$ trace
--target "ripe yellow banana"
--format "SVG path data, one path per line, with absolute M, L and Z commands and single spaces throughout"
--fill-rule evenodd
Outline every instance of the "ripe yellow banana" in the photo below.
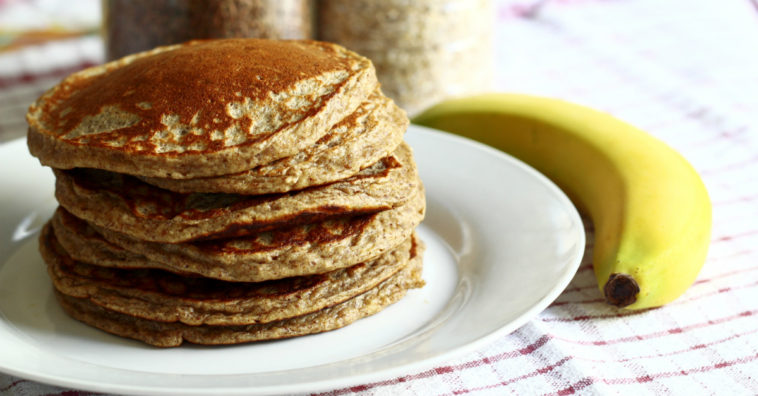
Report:
M 516 94 L 488 94 L 445 101 L 417 116 L 414 123 L 459 134 L 498 148 L 533 166 L 559 185 L 582 211 L 589 215 L 595 226 L 595 240 L 593 266 L 600 289 L 609 304 L 634 309 L 657 307 L 676 299 L 693 283 L 705 260 L 710 239 L 711 205 L 706 188 L 698 174 L 682 156 L 665 144 L 648 134 L 604 113 L 562 101 Z

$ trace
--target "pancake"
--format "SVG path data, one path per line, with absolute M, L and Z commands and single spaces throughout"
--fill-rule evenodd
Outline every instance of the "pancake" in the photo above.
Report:
M 55 238 L 72 259 L 88 263 L 95 263 L 100 266 L 131 269 L 148 268 L 165 268 L 160 264 L 152 261 L 140 254 L 134 253 L 113 244 L 106 240 L 84 221 L 75 217 L 59 206 L 50 222 Z M 181 271 L 175 268 L 166 268 L 174 273 L 192 275 L 203 271 Z M 227 279 L 232 281 L 235 279 Z
M 413 237 L 375 260 L 323 274 L 256 283 L 220 281 L 201 277 L 187 277 L 156 269 L 122 269 L 102 267 L 73 260 L 58 242 L 49 224 L 43 230 L 40 237 L 40 251 L 48 266 L 48 273 L 58 291 L 69 296 L 88 299 L 93 303 L 107 309 L 140 318 L 165 322 L 179 322 L 190 325 L 233 325 L 265 323 L 307 314 L 337 304 L 369 290 L 401 270 L 409 261 L 412 247 L 420 243 Z
M 143 256 L 171 272 L 190 273 L 217 279 L 254 282 L 327 272 L 373 259 L 397 246 L 403 241 L 408 239 L 417 225 L 422 221 L 425 211 L 425 200 L 422 188 L 408 203 L 400 207 L 372 214 L 334 218 L 315 223 L 287 227 L 236 238 L 169 244 L 143 241 L 97 226 L 89 225 L 107 241 L 129 252 Z
M 223 39 L 190 42 L 157 48 L 72 74 L 42 95 L 27 111 L 29 150 L 41 163 L 52 167 L 56 178 L 55 196 L 60 205 L 40 234 L 39 247 L 61 307 L 73 318 L 111 333 L 163 347 L 192 343 L 218 345 L 280 339 L 333 330 L 378 312 L 403 297 L 409 289 L 421 286 L 423 244 L 414 232 L 426 214 L 425 192 L 410 147 L 401 140 L 409 123 L 405 112 L 381 92 L 372 61 L 335 44 L 303 40 Z
M 377 87 L 375 72 L 369 60 L 334 44 L 311 41 L 286 41 L 255 39 L 227 39 L 222 40 L 197 41 L 157 48 L 72 74 L 44 94 L 31 105 L 27 114 L 29 150 L 45 165 L 63 169 L 79 167 L 94 168 L 135 175 L 183 179 L 223 175 L 245 171 L 297 153 L 323 137 L 332 126 L 352 113 Z
M 259 232 L 285 225 L 303 224 L 334 216 L 377 212 L 402 205 L 412 197 L 419 182 L 410 147 L 403 142 L 391 156 L 382 159 L 372 166 L 349 178 L 329 184 L 290 193 L 256 196 L 233 194 L 189 193 L 176 193 L 153 186 L 131 176 L 93 169 L 56 170 L 56 197 L 61 205 L 76 216 L 96 225 L 146 241 L 176 243 L 201 239 L 234 237 Z
M 192 326 L 176 322 L 161 322 L 138 318 L 104 308 L 85 299 L 68 296 L 55 290 L 55 295 L 63 309 L 73 318 L 112 334 L 135 339 L 159 347 L 172 347 L 181 345 L 185 341 L 198 344 L 217 345 L 234 344 L 287 338 L 334 330 L 347 325 L 361 318 L 375 314 L 403 297 L 409 289 L 423 286 L 424 282 L 421 277 L 422 267 L 421 258 L 423 246 L 419 246 L 411 252 L 411 262 L 402 270 L 372 289 L 342 303 L 308 314 L 288 319 L 261 324 L 230 326 L 214 326 L 206 325 Z
M 338 123 L 324 136 L 315 143 L 293 156 L 280 159 L 244 172 L 218 177 L 187 179 L 153 178 L 143 177 L 144 181 L 163 188 L 179 192 L 212 192 L 246 194 L 254 195 L 285 192 L 328 183 L 349 177 L 393 152 L 400 143 L 408 125 L 408 120 L 404 111 L 395 105 L 393 101 L 385 96 L 377 89 L 355 112 Z

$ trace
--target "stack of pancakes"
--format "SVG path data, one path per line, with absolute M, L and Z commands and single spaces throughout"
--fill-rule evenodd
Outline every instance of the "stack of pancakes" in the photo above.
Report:
M 73 74 L 39 98 L 28 110 L 30 152 L 54 170 L 59 208 L 40 234 L 40 249 L 62 308 L 74 318 L 106 331 L 159 346 L 176 346 L 182 343 L 229 344 L 297 336 L 335 329 L 377 312 L 401 298 L 408 289 L 422 286 L 421 274 L 423 245 L 413 231 L 425 215 L 424 193 L 410 149 L 402 140 L 408 121 L 405 113 L 380 91 L 371 61 L 336 45 L 309 41 L 237 39 L 193 42 L 163 47 Z

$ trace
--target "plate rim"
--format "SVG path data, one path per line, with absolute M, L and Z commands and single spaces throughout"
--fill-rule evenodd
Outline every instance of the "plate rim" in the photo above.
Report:
M 136 394 L 206 394 L 210 392 L 229 394 L 255 394 L 313 392 L 345 387 L 357 384 L 366 384 L 405 375 L 409 373 L 433 367 L 462 355 L 476 350 L 500 337 L 510 334 L 536 317 L 554 301 L 564 290 L 574 277 L 581 263 L 585 246 L 586 236 L 578 210 L 566 195 L 554 182 L 526 163 L 502 151 L 481 143 L 455 134 L 413 124 L 408 127 L 408 133 L 425 135 L 482 150 L 527 173 L 549 189 L 555 197 L 562 201 L 572 220 L 577 221 L 580 241 L 579 254 L 566 266 L 551 289 L 546 294 L 517 317 L 507 323 L 468 343 L 435 355 L 371 372 L 351 374 L 336 378 L 308 382 L 272 385 L 263 387 L 199 388 L 194 389 L 132 385 L 107 384 L 90 380 L 72 379 L 55 374 L 45 374 L 23 370 L 17 370 L 0 360 L 0 372 L 50 385 L 100 392 L 126 392 Z M 201 374 L 192 376 L 217 377 L 245 377 L 255 373 L 236 374 Z M 15 144 L 22 145 L 25 136 L 0 143 L 0 150 Z M 18 243 L 8 253 L 0 257 L 0 266 L 17 251 L 23 243 Z M 106 369 L 120 371 L 131 371 L 126 369 L 104 367 Z M 0 311 L 0 320 L 6 321 L 5 316 Z M 77 363 L 98 366 L 91 363 L 77 361 Z M 338 361 L 325 364 L 338 364 L 342 361 Z

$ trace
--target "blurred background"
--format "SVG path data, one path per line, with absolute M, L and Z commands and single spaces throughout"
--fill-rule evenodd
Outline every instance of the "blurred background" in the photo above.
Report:
M 0 43 L 5 54 L 13 52 L 18 60 L 2 62 L 0 73 L 12 75 L 20 70 L 33 73 L 77 68 L 160 46 L 196 39 L 233 37 L 254 37 L 288 39 L 316 39 L 339 43 L 372 59 L 386 94 L 393 98 L 412 115 L 447 96 L 482 91 L 491 86 L 493 79 L 493 30 L 495 11 L 492 0 L 205 0 L 186 1 L 166 0 L 105 0 L 101 1 L 5 0 L 0 3 Z M 68 39 L 71 48 L 60 45 Z

